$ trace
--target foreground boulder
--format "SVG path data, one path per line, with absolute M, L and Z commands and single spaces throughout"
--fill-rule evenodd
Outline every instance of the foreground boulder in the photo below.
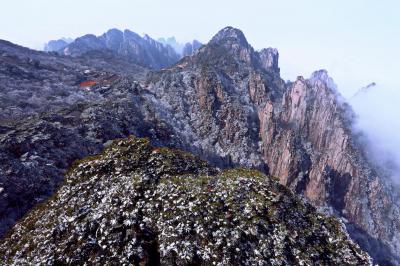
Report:
M 253 170 L 240 169 L 220 171 L 191 155 L 177 150 L 150 147 L 148 139 L 130 138 L 114 140 L 101 155 L 86 158 L 75 163 L 68 173 L 65 183 L 49 201 L 38 206 L 16 225 L 0 245 L 0 256 L 4 265 L 81 265 L 85 263 L 100 265 L 218 265 L 237 264 L 260 265 L 370 265 L 370 257 L 350 240 L 337 219 L 320 214 L 310 205 L 304 202 L 276 180 Z

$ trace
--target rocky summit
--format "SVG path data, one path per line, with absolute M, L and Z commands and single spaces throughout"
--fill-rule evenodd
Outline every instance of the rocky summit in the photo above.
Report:
M 220 171 L 189 154 L 176 150 L 150 147 L 148 139 L 131 138 L 114 140 L 102 154 L 77 161 L 68 173 L 64 184 L 52 198 L 37 207 L 18 223 L 0 245 L 0 255 L 7 265 L 84 265 L 230 265 L 235 264 L 256 265 L 372 265 L 369 256 L 350 240 L 342 225 L 337 219 L 319 214 L 310 204 L 305 203 L 275 179 L 253 170 L 235 169 Z
M 142 37 L 134 33 L 112 30 L 101 36 L 87 36 L 68 45 L 71 54 L 33 51 L 4 41 L 0 41 L 0 99 L 2 108 L 0 130 L 0 236 L 4 234 L 33 207 L 49 198 L 63 182 L 65 174 L 74 160 L 97 154 L 114 139 L 134 135 L 148 138 L 152 145 L 176 148 L 193 154 L 211 165 L 222 169 L 236 167 L 256 169 L 269 176 L 276 176 L 280 183 L 325 213 L 336 216 L 344 223 L 351 238 L 377 262 L 382 265 L 398 265 L 400 261 L 400 188 L 390 180 L 390 172 L 368 155 L 368 139 L 354 129 L 355 116 L 351 108 L 339 94 L 332 79 L 325 70 L 316 71 L 309 78 L 299 77 L 295 80 L 286 82 L 280 77 L 279 54 L 273 47 L 257 51 L 249 44 L 241 30 L 226 26 L 206 44 L 181 59 L 167 60 L 157 53 L 169 54 L 169 49 L 147 37 Z M 235 182 L 218 174 L 209 174 L 222 190 L 223 182 Z M 81 199 L 89 202 L 96 200 L 88 194 Z M 152 51 L 142 48 L 141 44 L 153 47 Z M 209 192 L 210 201 L 215 194 Z

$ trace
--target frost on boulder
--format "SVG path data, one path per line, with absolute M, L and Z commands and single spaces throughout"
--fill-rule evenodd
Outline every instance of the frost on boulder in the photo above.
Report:
M 148 139 L 130 138 L 116 140 L 100 155 L 86 158 L 75 163 L 68 173 L 65 183 L 48 202 L 39 206 L 18 223 L 0 245 L 0 257 L 6 265 L 81 265 L 85 263 L 93 265 L 238 265 L 370 265 L 369 256 L 349 239 L 340 222 L 334 218 L 317 213 L 311 205 L 305 203 L 274 179 L 263 175 L 256 171 L 244 169 L 218 171 L 192 155 L 176 150 L 150 147 Z

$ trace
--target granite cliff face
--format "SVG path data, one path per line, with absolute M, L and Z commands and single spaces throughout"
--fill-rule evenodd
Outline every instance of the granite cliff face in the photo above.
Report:
M 398 189 L 389 180 L 386 173 L 370 160 L 364 149 L 365 140 L 352 132 L 353 112 L 337 92 L 334 84 L 325 71 L 317 71 L 308 80 L 300 76 L 296 81 L 285 83 L 280 77 L 277 50 L 270 48 L 255 52 L 240 30 L 228 27 L 219 32 L 208 44 L 201 47 L 191 56 L 185 57 L 174 65 L 160 71 L 150 71 L 136 66 L 131 72 L 124 72 L 121 61 L 114 59 L 114 64 L 103 63 L 91 74 L 104 73 L 106 82 L 100 78 L 97 85 L 86 91 L 80 102 L 72 102 L 60 109 L 45 112 L 35 109 L 34 116 L 2 124 L 0 139 L 0 181 L 2 202 L 0 209 L 3 231 L 31 207 L 49 196 L 63 178 L 63 174 L 73 160 L 98 153 L 109 140 L 131 134 L 148 137 L 153 144 L 179 148 L 190 152 L 218 167 L 240 166 L 254 168 L 279 178 L 281 182 L 322 209 L 343 218 L 351 236 L 381 264 L 396 264 L 399 260 L 396 256 L 400 251 Z M 97 54 L 98 62 L 104 62 L 105 51 L 90 48 L 83 55 L 75 57 L 56 57 L 40 53 L 39 62 L 59 60 L 70 63 L 85 62 Z M 115 37 L 87 37 L 109 47 L 118 47 L 120 33 L 114 31 Z M 32 51 L 7 46 L 8 55 L 33 57 Z M 19 81 L 28 90 L 28 85 L 35 77 L 29 76 Z M 9 68 L 20 69 L 20 61 L 8 61 Z M 48 82 L 52 87 L 57 85 L 57 76 Z M 80 92 L 79 83 L 74 83 L 70 88 Z M 27 73 L 36 73 L 34 69 L 28 68 Z M 90 76 L 87 80 L 92 80 L 96 76 Z M 83 67 L 80 73 L 86 74 Z
M 398 189 L 391 182 L 386 172 L 370 161 L 363 148 L 366 140 L 352 133 L 352 126 L 354 115 L 351 109 L 339 95 L 332 80 L 325 71 L 316 71 L 309 80 L 301 77 L 291 83 L 285 83 L 279 78 L 278 55 L 276 49 L 265 49 L 256 53 L 239 30 L 227 28 L 216 35 L 207 46 L 200 49 L 193 57 L 182 60 L 174 67 L 156 74 L 148 80 L 147 89 L 154 93 L 155 98 L 174 114 L 174 126 L 180 131 L 203 158 L 207 158 L 208 154 L 218 155 L 213 162 L 220 165 L 239 165 L 255 167 L 280 178 L 281 182 L 304 196 L 316 205 L 342 217 L 348 222 L 348 227 L 353 236 L 363 242 L 363 246 L 376 256 L 382 251 L 382 263 L 391 263 L 390 252 L 395 259 L 399 248 L 399 222 Z M 366 233 L 370 238 L 363 237 L 361 233 Z
M 0 245 L 0 256 L 7 265 L 37 264 L 50 265 L 79 265 L 83 264 L 120 265 L 230 265 L 234 264 L 253 265 L 371 265 L 370 257 L 351 241 L 338 220 L 317 213 L 314 207 L 304 202 L 276 180 L 255 171 L 242 169 L 219 171 L 189 154 L 164 148 L 151 148 L 148 140 L 131 137 L 127 139 L 117 139 L 100 155 L 78 161 L 68 174 L 64 185 L 47 203 L 39 206 L 20 222 Z

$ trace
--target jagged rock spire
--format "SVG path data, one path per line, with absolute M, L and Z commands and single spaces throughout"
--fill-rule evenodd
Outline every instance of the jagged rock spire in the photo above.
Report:
M 265 48 L 267 49 L 262 49 L 259 53 L 261 65 L 264 69 L 268 70 L 272 70 L 274 72 L 279 73 L 280 71 L 278 63 L 279 59 L 279 54 L 277 49 L 273 48 Z

